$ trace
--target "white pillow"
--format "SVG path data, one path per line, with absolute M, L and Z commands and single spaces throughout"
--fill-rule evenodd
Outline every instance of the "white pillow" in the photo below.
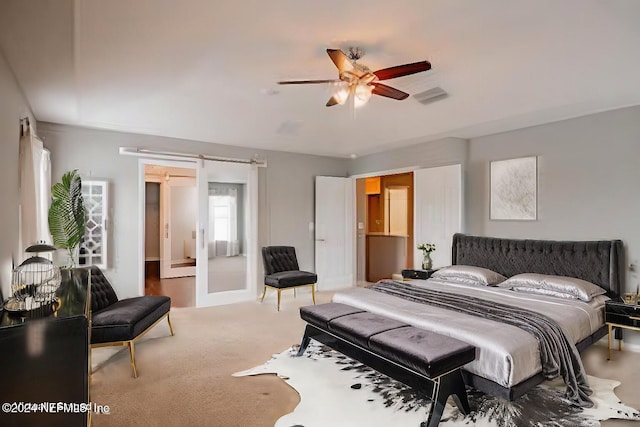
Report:
M 506 277 L 498 273 L 488 269 L 474 266 L 460 265 L 454 265 L 442 268 L 433 273 L 431 277 L 436 279 L 453 281 L 459 283 L 464 283 L 489 286 L 494 286 L 506 280 Z
M 606 290 L 590 282 L 576 278 L 564 276 L 546 275 L 531 273 L 525 273 L 513 276 L 500 284 L 500 287 L 510 288 L 515 291 L 542 294 L 555 296 L 563 298 L 572 298 L 589 302 L 594 296 L 605 294 Z

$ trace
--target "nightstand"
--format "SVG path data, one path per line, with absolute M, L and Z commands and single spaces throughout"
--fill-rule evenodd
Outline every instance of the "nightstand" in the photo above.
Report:
M 607 301 L 605 308 L 605 322 L 608 326 L 608 347 L 609 353 L 608 360 L 610 360 L 612 355 L 612 336 L 613 328 L 622 328 L 640 331 L 640 305 L 634 304 L 627 304 L 617 301 Z M 622 338 L 619 341 L 618 351 L 622 350 Z
M 402 271 L 402 277 L 405 279 L 418 279 L 425 280 L 430 278 L 430 277 L 437 269 L 422 270 L 420 269 L 406 269 Z

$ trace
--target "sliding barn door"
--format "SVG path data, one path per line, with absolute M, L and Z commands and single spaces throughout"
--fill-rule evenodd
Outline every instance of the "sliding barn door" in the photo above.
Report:
M 416 170 L 414 174 L 415 237 L 414 242 L 416 246 L 422 243 L 436 243 L 436 251 L 431 254 L 434 267 L 443 267 L 451 264 L 452 235 L 462 231 L 462 168 L 460 164 Z M 422 252 L 414 248 L 414 267 L 420 268 L 423 257 Z

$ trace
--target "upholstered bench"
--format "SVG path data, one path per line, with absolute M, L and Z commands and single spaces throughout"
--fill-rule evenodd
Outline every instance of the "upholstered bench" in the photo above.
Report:
M 470 411 L 465 387 L 460 368 L 475 359 L 475 347 L 460 340 L 411 326 L 405 323 L 343 304 L 335 303 L 329 303 L 320 305 L 300 307 L 300 317 L 308 323 L 297 355 L 301 357 L 312 338 L 384 374 L 408 385 L 419 391 L 431 396 L 432 402 L 426 425 L 430 427 L 438 426 L 448 396 L 452 396 L 455 403 L 465 415 Z
M 133 377 L 137 378 L 137 370 L 135 360 L 134 345 L 135 341 L 143 336 L 154 326 L 166 317 L 171 335 L 174 335 L 173 329 L 170 318 L 171 299 L 167 296 L 141 296 L 119 300 L 112 286 L 99 268 L 92 265 L 91 270 L 91 348 L 110 346 L 128 346 Z

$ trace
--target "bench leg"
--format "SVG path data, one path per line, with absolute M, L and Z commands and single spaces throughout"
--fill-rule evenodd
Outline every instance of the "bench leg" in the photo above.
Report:
M 296 354 L 296 357 L 299 357 L 303 355 L 310 342 L 311 338 L 310 337 L 308 324 L 306 328 L 305 327 L 305 332 L 300 344 L 298 351 Z
M 132 374 L 134 378 L 137 378 L 137 373 L 135 361 L 134 347 L 134 343 L 132 340 L 127 342 L 129 348 L 130 356 L 130 361 L 132 369 Z
M 462 413 L 466 415 L 470 412 L 470 410 L 465 387 L 460 370 L 458 369 L 443 376 L 435 382 L 433 390 L 431 408 L 427 420 L 426 427 L 438 427 L 448 397 L 452 395 L 454 401 Z
M 171 335 L 172 336 L 174 336 L 174 332 L 170 318 L 170 314 L 168 311 L 167 315 L 167 319 Z

